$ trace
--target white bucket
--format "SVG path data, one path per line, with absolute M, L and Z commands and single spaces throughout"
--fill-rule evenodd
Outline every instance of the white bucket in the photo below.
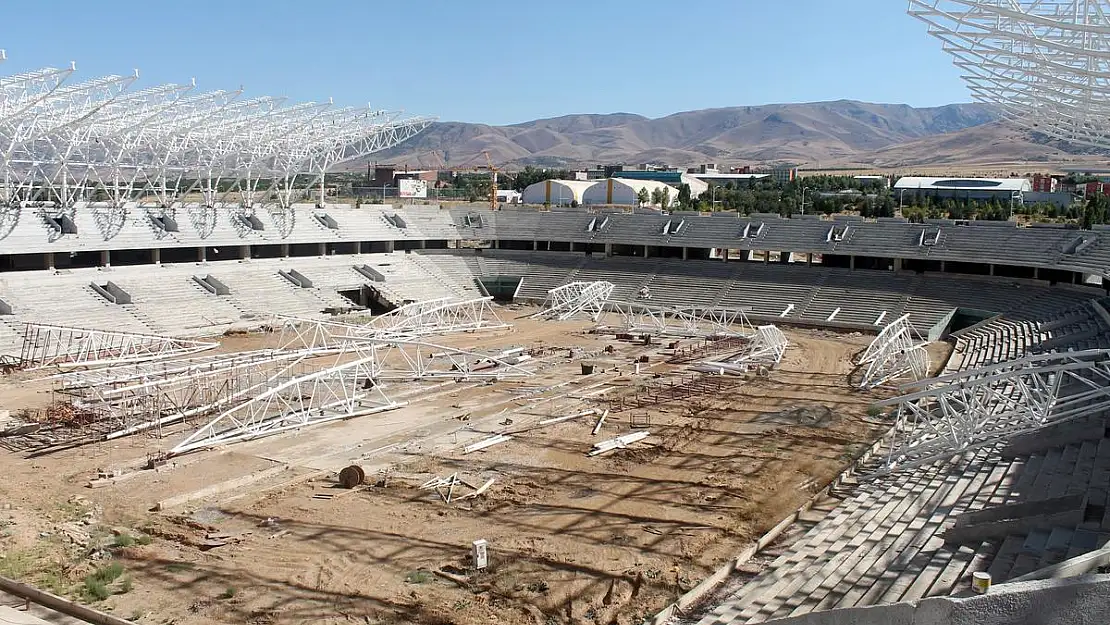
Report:
M 973 572 L 972 586 L 974 591 L 978 594 L 985 594 L 989 592 L 992 581 L 991 574 L 984 572 Z

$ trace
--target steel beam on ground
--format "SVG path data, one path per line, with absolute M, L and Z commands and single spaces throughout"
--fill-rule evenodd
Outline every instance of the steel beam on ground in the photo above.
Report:
M 755 333 L 743 309 L 734 309 L 710 307 L 672 307 L 630 302 L 611 302 L 605 304 L 606 312 L 617 317 L 616 326 L 625 332 L 632 334 L 650 334 L 658 336 L 689 337 L 720 336 L 749 336 Z
M 101 367 L 164 359 L 194 354 L 216 348 L 218 343 L 142 334 L 88 329 L 36 323 L 26 323 L 20 360 L 23 369 L 92 367 L 97 366 Z
M 418 341 L 390 339 L 369 339 L 365 342 L 348 342 L 332 354 L 334 365 L 309 373 L 292 377 L 271 378 L 256 394 L 227 409 L 172 449 L 171 453 L 178 454 L 202 448 L 253 438 L 333 420 L 366 415 L 401 406 L 386 395 L 383 383 L 433 379 L 471 380 L 527 377 L 533 375 L 533 371 L 494 356 Z
M 605 304 L 616 286 L 611 283 L 603 281 L 592 282 L 572 282 L 550 290 L 541 311 L 530 317 L 563 320 L 567 320 L 579 315 L 583 315 L 596 322 L 604 310 Z
M 907 378 L 919 380 L 929 376 L 929 359 L 925 344 L 909 322 L 909 315 L 904 315 L 887 325 L 869 345 L 857 363 L 864 370 L 860 384 L 861 388 L 869 389 Z
M 788 339 L 776 325 L 763 325 L 756 328 L 755 334 L 750 337 L 745 347 L 740 351 L 722 359 L 702 361 L 693 366 L 696 370 L 711 373 L 725 373 L 738 374 L 747 372 L 754 367 L 762 367 L 771 368 L 778 365 L 785 353 L 789 345 Z

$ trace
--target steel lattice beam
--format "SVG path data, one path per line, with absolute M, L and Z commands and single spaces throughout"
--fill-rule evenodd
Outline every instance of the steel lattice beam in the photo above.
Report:
M 931 34 L 940 39 L 960 69 L 975 99 L 997 106 L 1006 117 L 1029 129 L 1063 140 L 1106 148 L 1110 147 L 1106 122 L 1110 107 L 1110 0 L 1052 0 L 1030 1 L 1004 0 L 909 0 L 909 14 L 927 23 Z
M 780 329 L 773 325 L 764 325 L 758 327 L 742 351 L 723 359 L 701 362 L 694 365 L 693 369 L 704 372 L 722 374 L 738 374 L 745 373 L 755 368 L 772 368 L 780 362 L 789 345 L 788 339 Z
M 240 91 L 197 93 L 194 84 L 157 86 L 131 91 L 139 75 L 109 76 L 72 84 L 73 69 L 48 69 L 0 78 L 0 202 L 7 204 L 34 201 L 69 208 L 101 192 L 108 194 L 107 208 L 116 209 L 129 202 L 152 202 L 166 208 L 188 193 L 201 193 L 208 207 L 221 201 L 251 208 L 257 205 L 275 211 L 285 210 L 298 198 L 322 190 L 323 176 L 334 166 L 393 146 L 414 136 L 434 121 L 427 117 L 404 118 L 400 113 L 322 103 L 287 104 L 284 98 L 261 97 L 242 101 Z
M 878 402 L 877 406 L 897 406 L 897 420 L 891 433 L 887 458 L 881 473 L 924 465 L 1011 435 L 1036 429 L 1049 423 L 1100 412 L 1110 408 L 1110 350 L 1088 350 L 1079 352 L 1055 353 L 1030 356 L 978 369 L 907 384 L 900 387 L 905 391 L 923 389 L 899 397 Z
M 604 310 L 606 303 L 616 286 L 611 283 L 603 281 L 593 282 L 572 282 L 549 291 L 548 296 L 541 311 L 530 318 L 541 318 L 566 320 L 581 314 L 596 322 Z
M 178 454 L 215 445 L 254 438 L 323 422 L 360 416 L 393 409 L 402 405 L 390 399 L 385 392 L 384 382 L 435 379 L 496 379 L 532 376 L 533 372 L 499 357 L 417 341 L 386 340 L 363 343 L 348 343 L 338 353 L 333 366 L 281 381 L 247 400 L 227 409 L 173 448 L 170 453 Z
M 202 352 L 219 347 L 217 343 L 141 334 L 86 329 L 46 324 L 26 323 L 20 361 L 23 369 L 39 369 L 47 367 L 65 368 L 106 366 L 171 358 Z
M 737 336 L 747 336 L 755 333 L 743 310 L 722 308 L 669 307 L 627 302 L 607 302 L 605 306 L 607 312 L 620 317 L 619 328 L 628 333 L 678 337 Z
M 909 315 L 904 315 L 887 325 L 871 343 L 856 363 L 865 369 L 860 384 L 860 388 L 871 389 L 898 380 L 909 378 L 915 381 L 927 377 L 929 372 L 929 357 L 923 341 L 909 322 Z

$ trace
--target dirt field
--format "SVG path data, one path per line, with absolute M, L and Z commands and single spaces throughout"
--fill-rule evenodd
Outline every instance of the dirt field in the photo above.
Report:
M 26 454 L 0 453 L 0 575 L 18 577 L 143 623 L 207 624 L 212 623 L 537 623 L 638 623 L 696 584 L 820 489 L 883 428 L 863 415 L 877 395 L 850 389 L 851 359 L 872 337 L 789 330 L 790 347 L 780 367 L 767 376 L 703 378 L 666 363 L 670 351 L 585 333 L 586 324 L 516 320 L 514 332 L 444 338 L 438 343 L 461 347 L 547 346 L 535 379 L 426 386 L 399 410 L 183 456 L 156 471 L 132 471 L 105 488 L 86 487 L 96 470 L 138 466 L 149 452 L 170 447 L 175 440 L 138 436 L 30 458 Z M 0 408 L 32 407 L 50 401 L 49 384 L 22 374 L 0 385 Z M 594 443 L 635 431 L 649 431 L 647 439 L 604 455 L 586 456 Z M 350 491 L 337 486 L 335 472 L 353 462 L 366 469 L 368 485 Z M 455 473 L 468 484 L 456 487 L 451 504 L 421 483 Z M 467 558 L 472 540 L 489 541 L 490 568 L 474 573 Z M 538 421 L 591 409 L 611 411 L 595 437 L 596 414 L 545 426 Z M 590 357 L 596 374 L 580 375 L 582 360 L 566 356 L 572 346 L 596 353 L 611 344 L 614 353 Z M 462 447 L 500 432 L 513 439 L 468 455 Z M 459 499 L 492 478 L 493 483 L 482 496 Z M 237 340 L 236 349 L 257 347 L 254 337 Z M 637 375 L 632 362 L 643 355 L 649 359 Z M 701 389 L 687 396 L 680 388 L 689 383 Z M 159 502 L 169 503 L 162 512 L 149 511 Z

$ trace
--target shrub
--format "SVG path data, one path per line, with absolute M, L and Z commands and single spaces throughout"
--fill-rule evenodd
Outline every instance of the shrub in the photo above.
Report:
M 125 548 L 130 547 L 135 544 L 136 540 L 132 536 L 122 533 L 115 536 L 113 543 L 114 548 Z
M 91 576 L 86 578 L 83 588 L 83 594 L 87 601 L 102 601 L 108 598 L 111 594 L 105 583 L 97 580 Z
M 235 597 L 237 590 L 233 587 L 229 586 L 217 597 L 218 599 L 225 600 Z

